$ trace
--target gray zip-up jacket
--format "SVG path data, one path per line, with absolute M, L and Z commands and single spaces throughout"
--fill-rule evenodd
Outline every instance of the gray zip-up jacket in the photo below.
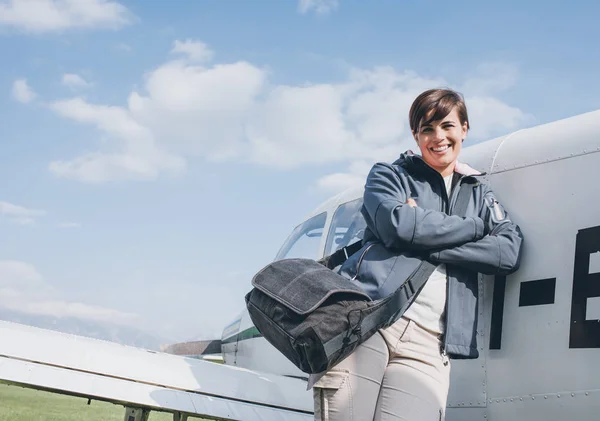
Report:
M 477 358 L 477 327 L 478 273 L 489 274 L 509 274 L 517 270 L 519 266 L 523 237 L 518 226 L 513 223 L 488 186 L 480 180 L 481 174 L 460 163 L 456 166 L 451 197 L 448 197 L 442 176 L 426 164 L 420 156 L 404 153 L 392 164 L 378 163 L 373 166 L 366 181 L 362 212 L 366 220 L 367 227 L 362 243 L 378 243 L 379 249 L 369 251 L 369 258 L 362 262 L 360 271 L 382 271 L 381 264 L 387 253 L 401 253 L 406 263 L 385 269 L 386 280 L 363 285 L 373 299 L 380 298 L 396 290 L 414 268 L 421 258 L 436 264 L 446 263 L 447 278 L 446 327 L 443 346 L 446 353 L 454 358 Z M 465 217 L 452 214 L 460 183 L 475 183 Z M 416 201 L 418 207 L 411 207 L 405 203 L 410 197 Z

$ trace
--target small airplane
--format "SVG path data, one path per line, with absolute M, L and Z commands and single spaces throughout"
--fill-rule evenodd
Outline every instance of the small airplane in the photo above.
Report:
M 487 173 L 487 180 L 515 222 L 521 226 L 525 237 L 521 268 L 509 277 L 480 275 L 479 288 L 480 303 L 478 328 L 480 357 L 474 360 L 452 360 L 451 381 L 446 420 L 474 420 L 596 420 L 600 411 L 600 300 L 600 133 L 600 110 L 523 130 L 463 149 L 460 159 L 474 168 Z M 294 257 L 321 258 L 362 238 L 365 222 L 361 213 L 363 186 L 357 186 L 331 198 L 316 209 L 294 229 L 280 249 L 275 260 Z M 226 364 L 298 378 L 307 377 L 264 339 L 252 323 L 245 309 L 222 333 L 222 354 Z
M 600 411 L 600 289 L 600 115 L 600 110 L 507 134 L 463 149 L 460 160 L 487 174 L 487 181 L 515 221 L 521 226 L 525 239 L 520 269 L 509 277 L 480 275 L 478 333 L 479 359 L 452 361 L 447 421 L 531 421 L 596 420 Z M 165 354 L 0 321 L 0 381 L 18 385 L 114 402 L 126 407 L 125 421 L 142 421 L 151 410 L 171 412 L 174 420 L 185 420 L 188 416 L 232 420 L 312 420 L 312 392 L 306 390 L 306 376 L 262 337 L 244 310 L 224 329 L 221 340 L 222 364 Z M 327 200 L 293 229 L 274 259 L 294 257 L 320 258 L 363 237 L 365 223 L 360 213 L 363 187 L 359 185 Z

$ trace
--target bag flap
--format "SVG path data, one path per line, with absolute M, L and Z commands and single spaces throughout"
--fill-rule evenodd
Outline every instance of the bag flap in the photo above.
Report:
M 253 277 L 252 282 L 253 286 L 273 299 L 283 304 L 298 314 L 303 315 L 310 313 L 320 306 L 330 296 L 337 293 L 345 293 L 356 294 L 370 301 L 368 296 L 362 289 L 345 278 L 311 259 L 294 258 L 280 260 L 267 265 Z

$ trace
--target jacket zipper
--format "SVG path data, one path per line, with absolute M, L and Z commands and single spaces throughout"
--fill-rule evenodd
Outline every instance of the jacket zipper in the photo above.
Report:
M 447 345 L 448 317 L 450 305 L 450 296 L 449 292 L 450 286 L 450 277 L 448 272 L 448 268 L 446 268 L 446 296 L 445 311 L 446 322 L 443 336 L 442 349 L 442 355 L 447 358 Z M 447 206 L 447 214 L 451 216 L 453 208 L 452 206 L 457 195 L 464 177 L 464 175 L 461 175 L 451 193 Z
M 351 279 L 352 281 L 356 280 L 357 277 L 359 272 L 360 267 L 364 258 L 366 254 L 370 249 L 372 247 L 377 243 L 373 242 L 365 249 L 361 255 L 357 264 L 355 276 Z
M 461 176 L 451 194 L 451 198 L 448 197 L 444 179 L 442 175 L 423 162 L 422 161 L 423 166 L 435 174 L 440 182 L 442 195 L 441 196 L 441 202 L 440 211 L 450 215 L 452 198 L 454 198 L 456 191 L 460 189 L 460 184 L 464 176 Z M 447 336 L 448 325 L 447 321 L 448 319 L 449 297 L 450 299 L 449 290 L 449 277 L 446 269 L 446 299 L 444 313 L 446 317 L 446 322 L 442 340 L 441 353 L 445 358 L 447 355 Z M 447 200 L 444 207 L 444 197 Z
M 466 176 L 465 175 L 461 175 L 458 181 L 454 190 L 452 191 L 451 198 L 448 198 L 447 207 L 447 214 L 451 214 L 453 200 L 456 196 L 460 188 L 461 183 Z M 446 316 L 446 321 L 448 320 L 450 295 L 449 292 L 449 277 L 447 269 L 446 271 L 446 302 L 444 311 Z M 447 339 L 448 323 L 446 323 L 442 341 L 442 348 L 441 352 L 444 357 L 447 357 Z M 434 170 L 421 160 L 424 167 L 433 171 L 439 178 L 441 182 L 442 186 L 442 194 L 446 194 L 445 198 L 448 197 L 446 190 L 444 181 L 442 176 Z M 442 200 L 442 207 L 441 211 L 444 212 L 443 199 Z

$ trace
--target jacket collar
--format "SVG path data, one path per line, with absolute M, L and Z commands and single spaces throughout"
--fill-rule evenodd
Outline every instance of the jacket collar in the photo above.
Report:
M 454 172 L 464 176 L 473 176 L 473 177 L 486 175 L 484 173 L 472 168 L 468 164 L 458 161 L 457 161 Z M 400 162 L 405 160 L 408 162 L 413 163 L 418 160 L 430 168 L 427 164 L 423 159 L 421 155 L 415 153 L 411 150 L 407 150 L 406 152 L 401 155 L 397 162 Z

